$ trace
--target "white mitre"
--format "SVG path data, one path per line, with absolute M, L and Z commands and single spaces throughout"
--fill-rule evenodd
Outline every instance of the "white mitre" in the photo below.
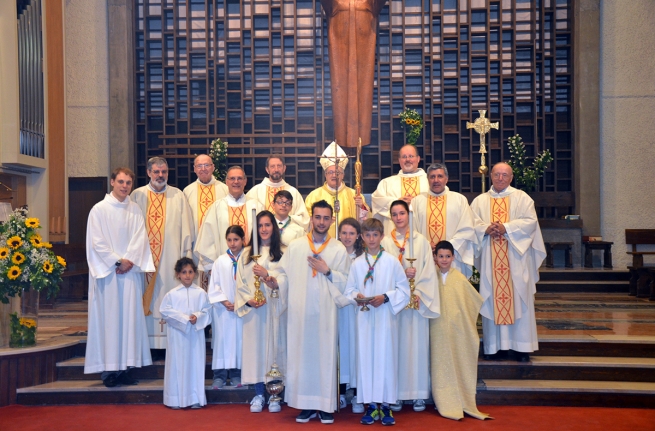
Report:
M 344 172 L 348 162 L 348 157 L 344 150 L 334 141 L 324 150 L 321 156 L 320 163 L 324 171 L 327 171 L 327 169 L 335 164 L 335 154 L 338 162 L 337 164 Z

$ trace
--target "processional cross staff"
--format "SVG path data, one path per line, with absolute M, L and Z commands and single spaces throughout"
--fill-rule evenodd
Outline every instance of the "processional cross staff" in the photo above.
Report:
M 488 167 L 485 164 L 485 154 L 487 153 L 486 148 L 485 135 L 489 132 L 491 128 L 498 130 L 499 126 L 499 122 L 491 123 L 489 119 L 486 116 L 486 110 L 479 110 L 480 117 L 473 122 L 475 123 L 467 122 L 467 129 L 473 128 L 476 132 L 480 134 L 480 148 L 479 152 L 481 156 L 481 164 L 478 170 L 481 175 L 482 183 L 482 192 L 483 194 L 486 190 L 485 176 L 488 171 Z

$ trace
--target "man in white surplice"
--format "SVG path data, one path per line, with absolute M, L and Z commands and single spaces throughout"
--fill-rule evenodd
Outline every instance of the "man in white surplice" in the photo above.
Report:
M 428 181 L 430 189 L 412 200 L 412 205 L 415 229 L 425 236 L 433 247 L 442 240 L 447 240 L 452 244 L 455 250 L 455 259 L 452 266 L 460 271 L 469 279 L 472 274 L 472 269 L 477 242 L 477 237 L 475 231 L 475 216 L 471 210 L 466 197 L 459 193 L 451 191 L 446 185 L 448 181 L 448 171 L 445 165 L 438 163 L 434 163 L 427 168 Z
M 116 168 L 111 175 L 112 192 L 90 210 L 87 229 L 86 250 L 89 270 L 88 327 L 84 372 L 88 374 L 101 372 L 105 386 L 112 387 L 121 384 L 134 384 L 138 383 L 125 370 L 152 364 L 142 303 L 144 284 L 144 272 L 155 272 L 141 209 L 128 198 L 134 182 L 134 174 L 129 168 Z
M 296 421 L 302 423 L 307 422 L 318 413 L 322 423 L 333 423 L 333 413 L 336 409 L 338 397 L 337 376 L 337 337 L 338 331 L 337 308 L 353 303 L 342 295 L 347 278 L 347 271 L 350 259 L 345 247 L 337 240 L 330 237 L 328 231 L 332 222 L 333 208 L 323 199 L 312 206 L 312 232 L 291 242 L 281 260 L 277 270 L 287 273 L 288 281 L 287 287 L 279 292 L 287 305 L 287 368 L 285 400 L 290 407 L 302 410 Z
M 213 173 L 215 168 L 211 157 L 205 154 L 200 154 L 194 160 L 194 171 L 197 176 L 197 180 L 186 187 L 183 192 L 187 199 L 193 216 L 194 230 L 195 238 L 197 239 L 200 227 L 209 208 L 213 203 L 225 197 L 228 193 L 228 188 L 224 183 L 214 178 Z M 207 290 L 209 280 L 209 276 L 207 272 L 201 270 L 198 274 L 198 283 L 203 289 Z M 194 262 L 198 264 L 198 256 L 194 254 Z
M 492 188 L 472 201 L 471 208 L 479 220 L 476 228 L 479 244 L 475 265 L 480 270 L 480 293 L 484 301 L 480 312 L 482 316 L 484 353 L 486 359 L 503 359 L 506 353 L 498 351 L 514 350 L 518 361 L 529 361 L 529 353 L 538 349 L 538 343 L 534 304 L 534 296 L 539 275 L 538 270 L 546 255 L 543 240 L 532 199 L 524 192 L 510 186 L 513 176 L 511 167 L 505 163 L 497 163 L 491 171 Z
M 144 216 L 147 234 L 157 273 L 146 275 L 146 288 L 143 302 L 151 349 L 167 349 L 166 326 L 159 309 L 164 296 L 178 284 L 173 269 L 177 260 L 183 257 L 192 257 L 193 242 L 195 238 L 192 214 L 187 200 L 183 192 L 175 187 L 167 185 L 168 175 L 168 166 L 166 160 L 160 157 L 154 157 L 148 160 L 147 171 L 150 183 L 133 191 L 131 198 L 141 209 Z
M 293 195 L 293 203 L 289 215 L 294 222 L 306 230 L 310 222 L 303 198 L 296 188 L 288 184 L 284 179 L 284 175 L 286 170 L 286 166 L 283 159 L 278 156 L 269 156 L 266 161 L 266 171 L 268 175 L 261 183 L 256 185 L 249 190 L 247 197 L 256 200 L 261 208 L 274 213 L 273 203 L 275 194 L 280 190 L 287 190 Z
M 402 147 L 399 152 L 399 163 L 401 170 L 398 174 L 381 180 L 377 188 L 371 195 L 373 216 L 383 222 L 385 232 L 390 232 L 394 227 L 390 217 L 390 204 L 394 201 L 400 199 L 411 205 L 412 199 L 422 193 L 426 192 L 429 188 L 426 174 L 423 169 L 419 168 L 420 158 L 418 151 L 415 146 L 408 144 Z

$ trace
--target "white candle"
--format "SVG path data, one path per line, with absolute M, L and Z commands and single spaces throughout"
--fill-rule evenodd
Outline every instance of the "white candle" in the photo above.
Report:
M 252 242 L 253 246 L 253 254 L 255 255 L 259 255 L 258 242 L 258 234 L 257 223 L 256 210 L 254 207 L 252 210 L 252 220 L 253 230 L 252 228 L 253 236 Z
M 409 256 L 410 258 L 414 258 L 413 237 L 413 211 L 410 211 L 409 214 Z

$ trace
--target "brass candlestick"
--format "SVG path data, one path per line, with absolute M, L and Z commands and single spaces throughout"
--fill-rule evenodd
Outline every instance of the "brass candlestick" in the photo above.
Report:
M 409 279 L 410 291 L 410 300 L 405 308 L 408 309 L 419 310 L 419 301 L 418 297 L 414 294 L 415 288 L 415 281 L 414 277 Z M 410 263 L 410 268 L 413 268 L 413 263 L 418 259 L 414 258 L 406 258 L 404 259 Z
M 256 290 L 255 293 L 254 298 L 255 302 L 259 303 L 263 303 L 265 302 L 265 298 L 260 288 L 261 284 L 259 275 L 255 275 L 255 279 L 254 284 Z M 258 259 L 262 256 L 260 255 L 254 255 L 250 257 L 255 263 L 256 264 L 258 263 Z

